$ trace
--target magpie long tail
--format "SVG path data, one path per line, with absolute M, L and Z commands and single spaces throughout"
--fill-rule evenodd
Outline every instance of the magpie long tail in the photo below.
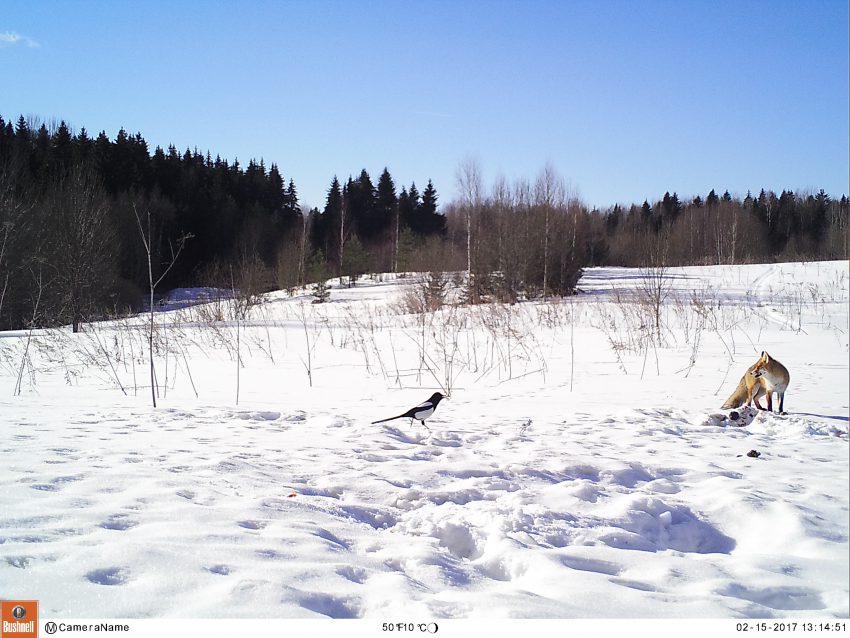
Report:
M 404 418 L 404 415 L 400 415 L 396 416 L 380 420 L 372 422 L 372 424 L 377 424 L 397 419 L 402 418 Z

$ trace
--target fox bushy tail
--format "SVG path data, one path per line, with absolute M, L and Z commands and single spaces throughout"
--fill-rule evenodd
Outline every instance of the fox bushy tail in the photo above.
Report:
M 745 403 L 747 399 L 748 391 L 745 379 L 745 377 L 742 377 L 738 385 L 732 394 L 721 407 L 721 409 L 731 409 L 739 407 Z

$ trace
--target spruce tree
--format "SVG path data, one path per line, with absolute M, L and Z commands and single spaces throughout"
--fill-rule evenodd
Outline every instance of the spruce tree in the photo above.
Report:
M 398 200 L 393 180 L 387 168 L 385 167 L 379 179 L 376 193 L 374 209 L 376 214 L 374 216 L 376 228 L 376 235 L 382 237 L 388 236 L 390 231 L 394 229 L 396 219 Z
M 664 222 L 672 225 L 678 218 L 682 210 L 682 206 L 675 191 L 672 195 L 668 192 L 665 192 L 662 202 L 662 217 Z
M 421 204 L 419 193 L 414 182 L 412 183 L 409 191 L 402 190 L 402 195 L 399 200 L 399 214 L 402 227 L 409 228 L 415 232 L 420 232 L 416 230 L 418 210 Z
M 72 135 L 66 123 L 63 119 L 51 138 L 51 143 L 50 154 L 48 163 L 51 168 L 51 172 L 55 175 L 58 170 L 70 168 L 73 157 Z
M 376 192 L 368 172 L 364 168 L 356 180 L 349 179 L 346 189 L 346 207 L 358 236 L 365 242 L 370 242 L 376 238 L 380 229 L 376 219 Z
M 287 209 L 290 215 L 297 217 L 301 215 L 301 210 L 297 193 L 294 181 L 290 178 L 286 191 L 285 201 Z
M 652 227 L 653 223 L 653 210 L 647 200 L 645 200 L 641 208 L 641 221 L 642 225 L 646 228 Z
M 369 254 L 357 236 L 354 234 L 346 244 L 342 267 L 342 274 L 348 277 L 348 286 L 353 288 L 359 276 L 367 272 L 371 269 L 371 262 Z
M 420 207 L 419 216 L 421 218 L 423 233 L 427 235 L 446 235 L 446 221 L 444 216 L 438 213 L 437 204 L 438 196 L 435 188 L 430 178 L 427 185 L 422 195 L 422 202 Z
M 263 203 L 269 209 L 275 212 L 282 214 L 284 218 L 288 218 L 288 214 L 289 210 L 284 180 L 276 164 L 273 163 L 265 179 L 260 181 L 260 192 L 267 191 Z M 293 220 L 286 219 L 287 223 Z
M 89 137 L 84 126 L 72 141 L 73 161 L 80 164 L 88 164 L 93 158 L 94 140 Z
M 343 193 L 339 180 L 335 175 L 329 189 L 324 210 L 322 214 L 322 245 L 317 247 L 327 255 L 328 262 L 333 265 L 337 275 L 341 275 L 342 261 L 344 254 L 345 242 L 350 232 L 346 227 L 347 222 L 344 208 Z

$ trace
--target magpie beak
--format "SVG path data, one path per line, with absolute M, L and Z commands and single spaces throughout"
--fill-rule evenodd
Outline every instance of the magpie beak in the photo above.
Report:
M 381 423 L 401 418 L 408 418 L 418 420 L 427 428 L 425 420 L 431 417 L 440 401 L 446 397 L 439 392 L 436 392 L 426 401 L 418 405 L 404 413 L 393 417 L 372 422 L 372 424 Z

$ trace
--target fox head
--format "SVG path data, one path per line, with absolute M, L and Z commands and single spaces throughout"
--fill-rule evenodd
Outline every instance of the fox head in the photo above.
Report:
M 759 377 L 763 375 L 764 371 L 764 367 L 770 363 L 770 358 L 769 354 L 765 351 L 763 351 L 760 358 L 756 363 L 751 372 L 752 376 Z

